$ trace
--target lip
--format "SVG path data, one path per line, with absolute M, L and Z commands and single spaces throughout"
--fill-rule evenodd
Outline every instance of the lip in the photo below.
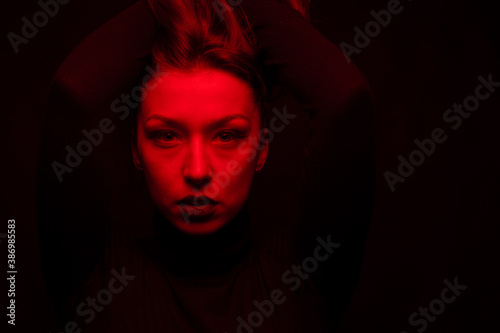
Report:
M 208 197 L 204 196 L 196 196 L 190 195 L 176 202 L 180 207 L 179 207 L 183 215 L 188 215 L 190 222 L 201 222 L 211 217 L 215 210 L 218 202 Z
M 211 198 L 203 195 L 197 196 L 191 195 L 189 195 L 179 200 L 175 203 L 182 205 L 200 207 L 210 205 L 214 205 L 218 204 L 218 202 Z

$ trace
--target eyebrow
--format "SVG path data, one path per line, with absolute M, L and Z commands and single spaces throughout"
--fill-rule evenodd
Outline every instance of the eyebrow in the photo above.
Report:
M 211 129 L 221 127 L 227 123 L 235 119 L 240 119 L 244 120 L 249 123 L 251 123 L 249 118 L 247 116 L 240 114 L 232 114 L 216 120 L 209 122 L 211 123 L 207 126 Z M 157 114 L 153 114 L 146 119 L 145 122 L 146 123 L 149 121 L 154 119 L 162 121 L 165 125 L 173 127 L 186 128 L 186 121 L 173 119 Z

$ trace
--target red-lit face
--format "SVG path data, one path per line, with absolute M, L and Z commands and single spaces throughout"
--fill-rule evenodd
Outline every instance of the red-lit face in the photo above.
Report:
M 235 76 L 226 72 L 215 70 L 207 70 L 195 73 L 186 73 L 178 71 L 172 71 L 155 79 L 149 86 L 155 88 L 147 90 L 137 120 L 136 143 L 132 144 L 134 162 L 138 168 L 142 168 L 151 195 L 156 205 L 165 217 L 183 232 L 190 234 L 206 234 L 216 231 L 236 216 L 246 202 L 256 168 L 261 170 L 267 156 L 268 147 L 265 130 L 261 131 L 260 112 L 254 100 L 253 91 L 249 85 Z

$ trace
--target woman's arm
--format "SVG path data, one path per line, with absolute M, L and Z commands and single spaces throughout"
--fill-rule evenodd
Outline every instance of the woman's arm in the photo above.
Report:
M 346 304 L 355 285 L 361 264 L 364 245 L 371 215 L 374 198 L 375 176 L 373 109 L 370 90 L 366 80 L 355 66 L 347 63 L 340 49 L 314 29 L 299 13 L 287 6 L 272 0 L 248 0 L 241 3 L 253 27 L 264 67 L 264 74 L 289 90 L 297 99 L 310 117 L 304 154 L 302 178 L 302 205 L 300 215 L 301 224 L 295 233 L 295 259 L 299 264 L 304 257 L 313 256 L 315 248 L 319 245 L 318 236 L 326 243 L 330 243 L 328 259 L 318 263 L 318 270 L 312 274 L 310 280 L 320 287 L 321 293 L 330 304 Z
M 37 186 L 37 216 L 44 276 L 59 317 L 64 320 L 74 315 L 72 307 L 73 297 L 80 292 L 96 264 L 104 255 L 104 245 L 110 229 L 110 221 L 122 219 L 126 208 L 127 169 L 133 165 L 128 150 L 128 129 L 124 115 L 127 104 L 123 100 L 123 95 L 130 95 L 131 90 L 144 69 L 156 32 L 155 22 L 146 1 L 139 1 L 98 29 L 77 46 L 60 67 L 54 77 L 50 92 L 42 134 Z

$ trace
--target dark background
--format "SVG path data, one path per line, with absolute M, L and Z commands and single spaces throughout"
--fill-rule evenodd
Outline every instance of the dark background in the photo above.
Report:
M 498 324 L 495 319 L 500 309 L 498 235 L 500 218 L 498 126 L 500 118 L 500 90 L 481 103 L 478 109 L 454 132 L 442 119 L 443 113 L 455 103 L 462 103 L 465 97 L 473 94 L 480 74 L 485 78 L 492 72 L 494 81 L 500 81 L 498 21 L 493 5 L 485 1 L 401 1 L 403 12 L 393 16 L 391 21 L 353 60 L 365 74 L 372 87 L 377 105 L 377 198 L 359 285 L 341 326 L 341 332 L 417 332 L 408 322 L 408 316 L 440 296 L 444 279 L 455 279 L 469 287 L 427 327 L 426 332 L 498 332 Z M 40 133 L 44 114 L 43 106 L 51 77 L 65 56 L 87 35 L 134 1 L 74 1 L 59 7 L 59 13 L 15 54 L 5 36 L 2 45 L 2 90 L 3 114 L 1 178 L 2 200 L 0 233 L 7 233 L 7 219 L 16 218 L 17 277 L 16 310 L 16 332 L 50 332 L 55 326 L 55 314 L 48 298 L 41 272 L 35 215 L 35 185 Z M 301 139 L 302 121 L 298 118 L 272 141 L 270 159 L 255 184 L 252 206 L 259 207 L 256 213 L 274 216 L 279 221 L 287 221 L 296 193 L 282 189 L 295 178 L 299 153 L 296 148 Z M 362 27 L 372 19 L 370 12 L 387 8 L 387 1 L 318 1 L 312 0 L 312 23 L 337 45 L 343 41 L 353 45 L 354 26 Z M 448 137 L 405 182 L 396 184 L 396 191 L 391 193 L 383 175 L 386 170 L 397 173 L 398 155 L 408 156 L 415 148 L 414 140 L 428 138 L 435 127 L 443 127 Z M 36 2 L 23 0 L 2 5 L 0 25 L 4 36 L 11 31 L 20 34 L 23 16 L 30 18 L 39 8 Z M 256 224 L 254 232 L 259 237 L 268 237 L 276 228 Z M 6 238 L 1 239 L 2 272 L 6 262 Z M 2 280 L 2 309 L 6 307 L 6 283 Z M 286 102 L 292 112 L 298 112 L 293 102 Z

